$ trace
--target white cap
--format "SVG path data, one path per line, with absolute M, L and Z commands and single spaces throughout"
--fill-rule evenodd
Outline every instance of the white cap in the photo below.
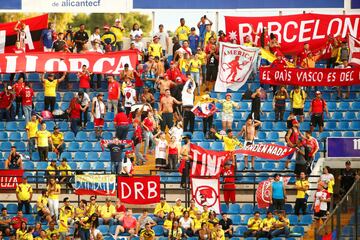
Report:
M 9 90 L 12 90 L 12 86 L 7 86 L 8 91 Z
M 176 198 L 177 199 L 174 201 L 178 202 L 176 201 L 181 201 L 181 199 L 180 198 Z
M 116 19 L 115 22 L 121 22 L 120 19 Z

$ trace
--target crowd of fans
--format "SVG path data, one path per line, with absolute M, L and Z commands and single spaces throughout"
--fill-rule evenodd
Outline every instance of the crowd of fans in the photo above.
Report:
M 232 236 L 234 231 L 232 221 L 224 212 L 220 221 L 205 205 L 203 209 L 197 209 L 193 200 L 187 209 L 178 198 L 172 208 L 163 198 L 156 207 L 152 218 L 146 210 L 136 220 L 130 210 L 118 201 L 114 205 L 111 199 L 107 199 L 104 205 L 97 204 L 95 196 L 90 197 L 90 201 L 81 200 L 78 207 L 71 205 L 69 198 L 64 198 L 63 206 L 58 206 L 62 183 L 71 188 L 70 180 L 73 173 L 65 157 L 58 166 L 56 160 L 48 158 L 48 151 L 55 152 L 58 160 L 66 148 L 63 135 L 57 125 L 50 134 L 44 120 L 60 115 L 69 119 L 73 135 L 86 128 L 89 121 L 94 123 L 95 137 L 102 140 L 106 112 L 114 112 L 115 137 L 111 143 L 104 143 L 111 153 L 112 173 L 130 175 L 134 174 L 134 165 L 143 165 L 154 155 L 157 169 L 177 169 L 178 162 L 190 162 L 190 134 L 183 139 L 184 133 L 194 132 L 195 116 L 192 111 L 196 94 L 200 97 L 200 101 L 211 101 L 222 105 L 221 115 L 222 129 L 216 129 L 213 124 L 214 114 L 203 118 L 203 133 L 206 138 L 223 140 L 225 151 L 232 151 L 240 147 L 254 144 L 261 129 L 261 102 L 266 96 L 264 89 L 259 88 L 245 97 L 252 100 L 252 108 L 238 135 L 244 138 L 244 145 L 233 132 L 234 108 L 240 107 L 229 92 L 224 99 L 210 98 L 211 85 L 216 79 L 219 60 L 218 43 L 231 41 L 223 31 L 213 32 L 211 20 L 204 16 L 199 21 L 196 28 L 187 26 L 183 17 L 172 39 L 172 51 L 169 37 L 162 23 L 150 42 L 142 42 L 143 34 L 139 24 L 132 25 L 130 49 L 137 51 L 139 64 L 132 70 L 126 63 L 119 76 L 92 74 L 85 64 L 77 75 L 79 88 L 65 112 L 55 109 L 57 92 L 64 80 L 63 88 L 70 88 L 69 75 L 65 73 L 45 73 L 40 76 L 44 89 L 44 110 L 40 115 L 34 111 L 34 92 L 25 74 L 18 74 L 17 82 L 13 73 L 8 84 L 4 83 L 4 91 L 0 93 L 0 116 L 3 121 L 25 118 L 28 143 L 28 152 L 31 160 L 34 151 L 39 151 L 40 161 L 50 161 L 46 174 L 47 188 L 37 199 L 37 221 L 47 221 L 49 228 L 44 231 L 40 223 L 29 227 L 22 211 L 25 205 L 25 213 L 30 213 L 33 191 L 25 176 L 17 188 L 18 214 L 11 219 L 3 207 L 0 226 L 3 236 L 14 236 L 18 239 L 69 239 L 70 228 L 75 239 L 103 239 L 98 225 L 117 225 L 113 238 L 125 232 L 143 239 L 154 239 L 155 233 L 153 227 L 162 223 L 164 234 L 174 240 L 197 235 L 201 239 L 221 239 Z M 284 121 L 286 101 L 291 102 L 291 113 L 286 120 L 287 126 L 285 139 L 287 146 L 297 149 L 295 155 L 295 172 L 299 177 L 295 184 L 297 191 L 295 207 L 295 215 L 306 214 L 307 193 L 310 184 L 306 179 L 311 172 L 311 166 L 319 149 L 318 141 L 311 134 L 318 125 L 320 133 L 324 128 L 324 114 L 329 115 L 326 102 L 317 89 L 309 109 L 304 109 L 305 102 L 312 90 L 296 86 L 291 90 L 285 86 L 273 87 L 273 105 L 276 121 Z M 103 25 L 103 32 L 98 26 L 89 37 L 84 23 L 76 33 L 70 28 L 63 32 L 56 33 L 54 23 L 49 23 L 48 29 L 42 31 L 41 40 L 45 52 L 73 52 L 85 54 L 89 52 L 105 53 L 123 50 L 125 28 L 117 18 L 113 26 Z M 276 173 L 270 193 L 273 212 L 269 211 L 262 220 L 258 211 L 249 219 L 245 236 L 264 237 L 275 237 L 283 234 L 287 236 L 290 232 L 290 223 L 284 211 L 287 196 L 284 183 Z M 313 68 L 320 57 L 329 56 L 328 67 L 348 68 L 349 50 L 344 40 L 329 35 L 326 48 L 313 53 L 308 43 L 304 44 L 304 50 L 294 58 L 295 66 L 303 68 Z M 334 177 L 326 166 L 320 178 L 313 206 L 316 219 L 326 218 L 330 207 L 329 203 L 333 192 Z M 259 46 L 273 53 L 278 58 L 272 63 L 261 62 L 270 67 L 287 67 L 291 57 L 283 55 L 277 39 L 265 29 L 260 34 Z M 225 165 L 222 174 L 224 178 L 224 197 L 226 204 L 235 203 L 235 185 L 236 155 Z M 23 159 L 13 146 L 5 165 L 5 169 L 23 169 Z M 346 162 L 346 169 L 341 177 L 342 186 L 346 192 L 357 175 Z M 311 119 L 310 129 L 303 134 L 298 126 L 303 123 L 307 110 Z M 254 169 L 255 159 L 252 155 L 249 166 L 248 156 L 244 156 L 245 164 L 243 170 Z M 23 38 L 19 38 L 14 53 L 24 53 Z M 124 143 L 133 129 L 132 141 L 134 150 L 122 151 L 132 146 Z M 182 186 L 186 184 L 186 164 L 179 164 L 183 175 Z M 247 36 L 244 46 L 255 46 Z M 284 167 L 288 170 L 292 154 Z M 89 98 L 92 92 L 96 92 L 94 99 Z M 173 58 L 170 62 L 167 57 L 172 53 Z M 108 91 L 106 100 L 102 91 Z M 342 97 L 340 87 L 337 96 Z M 350 97 L 348 88 L 345 97 Z

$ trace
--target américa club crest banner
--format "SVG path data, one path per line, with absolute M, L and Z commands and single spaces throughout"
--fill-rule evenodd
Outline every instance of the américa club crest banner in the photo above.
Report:
M 271 199 L 270 193 L 270 189 L 271 185 L 274 180 L 272 178 L 268 178 L 270 179 L 260 182 L 256 191 L 256 198 L 258 205 L 259 208 L 268 208 L 270 205 L 270 197 Z M 290 177 L 282 177 L 281 176 L 280 181 L 282 181 L 285 186 L 287 185 L 290 179 Z
M 260 36 L 265 26 L 268 30 L 268 35 L 273 32 L 281 46 L 281 52 L 287 54 L 301 53 L 304 43 L 309 43 L 311 50 L 317 50 L 325 47 L 326 41 L 330 38 L 336 37 L 345 38 L 349 34 L 356 38 L 360 37 L 360 23 L 359 19 L 360 15 L 330 15 L 306 13 L 307 14 L 301 14 L 281 16 L 273 16 L 245 17 L 225 16 L 225 22 L 226 32 L 231 40 L 235 40 L 240 44 L 244 43 L 245 36 L 250 36 L 250 38 L 258 47 L 260 44 Z
M 219 66 L 217 78 L 214 90 L 217 92 L 225 92 L 229 89 L 236 91 L 244 85 L 253 70 L 254 65 L 256 64 L 259 50 L 259 48 L 249 47 L 228 43 L 224 42 L 220 42 L 219 55 Z
M 192 178 L 191 182 L 192 186 L 192 194 L 194 201 L 195 199 L 195 204 L 198 209 L 203 209 L 204 205 L 208 206 L 209 210 L 212 210 L 219 214 L 220 212 L 220 198 L 219 179 L 217 178 L 210 179 L 200 178 Z

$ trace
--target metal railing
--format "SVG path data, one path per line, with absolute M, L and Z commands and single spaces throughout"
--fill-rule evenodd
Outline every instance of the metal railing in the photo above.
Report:
M 321 239 L 325 236 L 332 236 L 328 239 L 338 240 L 343 239 L 360 239 L 360 226 L 359 228 L 360 220 L 360 179 L 355 181 L 355 182 L 346 194 L 330 214 L 325 221 L 319 228 L 315 229 L 315 235 L 314 233 L 315 240 Z

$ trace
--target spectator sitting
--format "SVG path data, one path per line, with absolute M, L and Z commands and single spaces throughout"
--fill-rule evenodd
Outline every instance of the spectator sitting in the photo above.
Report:
M 159 221 L 162 221 L 171 210 L 171 208 L 169 204 L 167 203 L 165 198 L 163 197 L 160 198 L 160 203 L 159 203 L 155 206 L 154 215 L 154 221 L 158 223 L 159 225 Z
M 120 232 L 123 233 L 125 232 L 129 234 L 131 239 L 135 234 L 136 229 L 137 225 L 137 222 L 135 217 L 133 217 L 131 208 L 130 210 L 129 208 L 126 213 L 120 221 L 122 221 L 123 224 L 116 227 L 115 235 L 113 235 L 114 239 L 117 239 L 117 237 Z
M 204 222 L 201 224 L 201 228 L 198 232 L 199 238 L 201 240 L 206 240 L 211 238 L 211 230 L 210 232 L 207 226 L 207 224 L 208 223 Z
M 73 223 L 73 220 L 75 216 L 75 210 L 74 206 L 72 206 L 69 198 L 67 197 L 66 196 L 63 200 L 63 206 L 59 209 L 60 215 L 63 214 L 65 214 L 66 218 L 66 221 L 71 224 Z M 69 208 L 69 210 L 66 214 L 66 208 Z
M 185 211 L 184 205 L 183 207 L 182 202 L 180 198 L 178 198 L 174 201 L 176 202 L 174 206 L 173 205 L 172 210 L 175 214 L 175 216 L 178 220 L 183 214 L 184 209 Z
M 2 232 L 2 236 L 4 237 L 12 235 L 11 234 L 11 230 L 10 226 L 11 222 L 11 219 L 8 213 L 7 208 L 3 207 L 1 210 L 0 223 L 0 232 Z
M 206 222 L 208 221 L 210 213 L 209 207 L 205 204 L 203 204 L 202 219 Z
M 51 178 L 56 178 L 58 174 L 58 169 L 56 164 L 56 160 L 51 160 L 49 165 L 47 166 L 45 175 L 47 176 L 48 180 Z
M 172 210 L 171 212 L 169 212 L 166 219 L 163 224 L 163 225 L 164 236 L 170 236 L 170 231 L 172 230 L 174 221 L 176 220 L 175 214 Z
M 135 159 L 134 156 L 134 152 L 132 151 L 127 150 L 125 153 L 125 157 L 124 158 L 121 167 L 122 165 L 121 174 L 123 175 L 132 176 L 134 173 L 134 163 Z
M 184 211 L 183 214 L 183 215 L 179 220 L 179 222 L 185 237 L 190 237 L 194 235 L 194 233 L 192 229 L 193 221 L 190 217 L 188 211 Z
M 0 93 L 0 121 L 7 121 L 11 120 L 11 112 L 12 104 L 14 100 L 15 97 L 14 96 L 11 92 L 12 88 L 11 86 L 5 86 L 4 89 L 4 91 Z
M 193 199 L 190 200 L 190 206 L 185 210 L 189 212 L 189 216 L 193 219 L 195 219 L 197 215 L 198 210 L 199 211 L 195 204 L 195 200 Z
M 202 227 L 202 223 L 205 223 L 206 224 L 204 220 L 203 221 L 201 211 L 196 211 L 196 214 L 194 218 L 193 217 L 193 221 L 192 230 L 195 236 L 198 236 L 199 235 L 199 231 L 200 231 Z
M 60 176 L 59 181 L 60 184 L 65 182 L 69 189 L 73 189 L 72 185 L 70 179 L 71 181 L 72 174 L 71 170 L 72 170 L 70 166 L 68 165 L 67 160 L 66 158 L 63 158 L 60 165 L 58 166 L 59 176 Z
M 182 229 L 179 224 L 178 220 L 174 220 L 176 221 L 173 221 L 172 227 L 169 233 L 169 239 L 174 240 L 181 240 L 183 235 Z
M 260 212 L 256 211 L 254 214 L 254 217 L 253 217 L 249 219 L 247 224 L 248 230 L 244 233 L 244 237 L 254 237 L 258 234 L 260 230 L 260 226 L 262 221 L 260 217 Z
M 155 232 L 150 228 L 152 227 L 150 223 L 146 223 L 145 226 L 145 228 L 141 230 L 140 234 L 139 237 L 140 235 L 140 240 L 154 240 L 155 238 Z
M 136 233 L 138 236 L 140 232 L 140 236 L 144 229 L 148 230 L 146 226 L 149 225 L 150 227 L 150 228 L 156 225 L 155 221 L 148 215 L 148 210 L 146 209 L 144 209 L 142 214 L 138 217 L 136 231 Z
M 261 237 L 268 238 L 270 237 L 270 232 L 274 230 L 274 225 L 276 221 L 276 220 L 273 216 L 272 212 L 270 211 L 268 211 L 266 215 L 266 218 L 263 219 L 260 226 L 260 230 L 257 235 L 256 237 L 261 238 Z
M 88 206 L 87 211 L 88 215 L 90 216 L 95 213 L 98 214 L 99 210 L 99 206 L 96 201 L 96 196 L 91 196 L 90 198 L 90 202 Z
M 219 222 L 219 223 L 221 226 L 222 230 L 224 230 L 225 236 L 225 237 L 230 238 L 232 237 L 233 233 L 233 223 L 231 219 L 230 219 L 226 213 L 222 213 L 222 218 Z
M 41 195 L 38 196 L 36 204 L 37 206 L 37 214 L 40 219 L 40 221 L 45 220 L 48 222 L 50 222 L 52 219 L 50 213 L 50 211 L 48 207 L 48 199 L 47 192 L 46 190 L 42 190 Z
M 18 210 L 17 213 L 18 214 L 11 219 L 11 223 L 12 227 L 15 231 L 21 227 L 22 222 L 28 223 L 26 222 L 28 222 L 27 218 L 23 217 L 23 212 L 22 210 Z
M 223 229 L 222 229 L 220 224 L 215 222 L 214 227 L 212 231 L 212 239 L 223 240 L 225 239 L 225 233 Z
M 51 151 L 51 150 L 56 153 L 57 157 L 57 159 L 60 159 L 61 154 L 64 150 L 64 146 L 65 146 L 63 133 L 60 132 L 60 128 L 57 126 L 54 127 L 54 131 L 51 135 L 51 137 L 53 144 L 53 148 L 49 150 Z
M 101 217 L 103 221 L 103 224 L 107 224 L 111 226 L 112 225 L 114 224 L 114 218 L 116 214 L 116 210 L 115 206 L 114 206 L 109 198 L 107 198 L 105 204 L 99 208 L 100 215 L 100 219 Z
M 77 221 L 82 218 L 84 218 L 87 213 L 87 201 L 85 199 L 81 199 L 79 205 L 75 210 L 75 221 Z
M 11 146 L 11 150 L 9 156 L 5 161 L 5 165 L 4 168 L 7 169 L 23 169 L 23 164 L 21 155 L 17 152 L 16 153 L 16 148 L 15 146 Z
M 270 235 L 272 239 L 273 238 L 276 237 L 280 235 L 285 235 L 287 238 L 290 233 L 290 222 L 288 218 L 286 217 L 285 212 L 282 211 L 278 213 L 278 219 L 275 223 L 275 228 L 271 233 Z
M 33 190 L 30 184 L 28 184 L 27 178 L 28 177 L 24 176 L 22 178 L 22 183 L 18 184 L 17 188 L 16 189 L 16 195 L 18 202 L 18 210 L 22 210 L 24 205 L 25 205 L 25 212 L 26 214 L 30 214 L 30 203 L 32 199 L 33 191 Z
M 116 212 L 115 219 L 119 219 L 124 216 L 126 212 L 126 208 L 124 204 L 124 203 L 121 202 L 119 198 L 116 202 L 115 206 L 116 210 Z
M 23 236 L 26 234 L 27 230 L 27 222 L 23 221 L 22 221 L 20 225 L 20 228 L 17 229 L 15 233 L 16 235 L 16 239 L 23 239 Z

